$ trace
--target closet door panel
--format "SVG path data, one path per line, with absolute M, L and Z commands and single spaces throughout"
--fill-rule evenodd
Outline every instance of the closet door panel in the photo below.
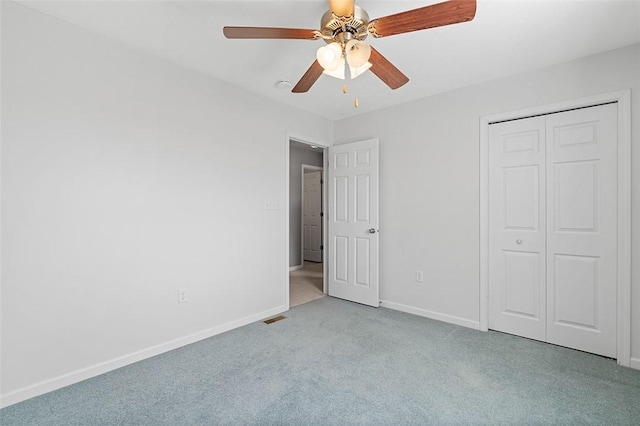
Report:
M 548 342 L 610 357 L 616 357 L 616 298 L 617 278 L 616 274 L 617 220 L 617 106 L 612 104 L 549 115 L 546 122 L 547 136 L 547 336 Z
M 489 328 L 496 330 L 519 335 L 538 340 L 545 340 L 545 250 L 545 222 L 545 171 L 545 137 L 544 118 L 534 118 L 491 125 L 489 157 L 490 166 L 489 193 L 490 222 L 489 227 Z

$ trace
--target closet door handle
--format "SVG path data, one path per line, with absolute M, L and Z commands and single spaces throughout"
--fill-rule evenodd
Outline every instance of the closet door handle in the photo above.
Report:
M 517 239 L 516 242 L 516 244 L 520 245 L 524 242 L 520 239 Z

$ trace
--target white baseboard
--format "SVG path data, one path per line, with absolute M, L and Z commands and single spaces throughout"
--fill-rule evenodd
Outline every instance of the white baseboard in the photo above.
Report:
M 630 361 L 630 365 L 628 365 L 632 368 L 640 370 L 640 358 L 631 358 Z
M 478 321 L 474 321 L 458 317 L 431 311 L 388 301 L 381 300 L 381 306 L 384 307 L 420 316 L 432 319 L 457 325 L 478 330 L 480 329 L 480 325 Z
M 301 265 L 291 266 L 289 267 L 289 271 L 291 272 L 296 271 L 302 269 L 303 269 L 304 265 L 302 263 Z
M 284 305 L 263 312 L 233 321 L 157 345 L 126 355 L 88 367 L 81 369 L 50 379 L 4 394 L 0 396 L 0 408 L 2 408 L 73 384 L 108 372 L 122 367 L 205 339 L 225 332 L 263 319 L 281 313 L 286 310 Z

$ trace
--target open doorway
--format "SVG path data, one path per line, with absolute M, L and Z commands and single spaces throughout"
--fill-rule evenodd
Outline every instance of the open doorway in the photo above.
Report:
M 312 301 L 325 295 L 323 273 L 324 269 L 323 260 L 324 239 L 323 218 L 323 180 L 324 148 L 291 140 L 289 148 L 289 306 L 291 307 Z

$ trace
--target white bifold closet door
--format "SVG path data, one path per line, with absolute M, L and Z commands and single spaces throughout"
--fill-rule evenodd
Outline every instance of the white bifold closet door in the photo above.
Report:
M 489 328 L 610 357 L 616 357 L 617 173 L 617 105 L 609 104 L 490 125 L 489 134 Z

